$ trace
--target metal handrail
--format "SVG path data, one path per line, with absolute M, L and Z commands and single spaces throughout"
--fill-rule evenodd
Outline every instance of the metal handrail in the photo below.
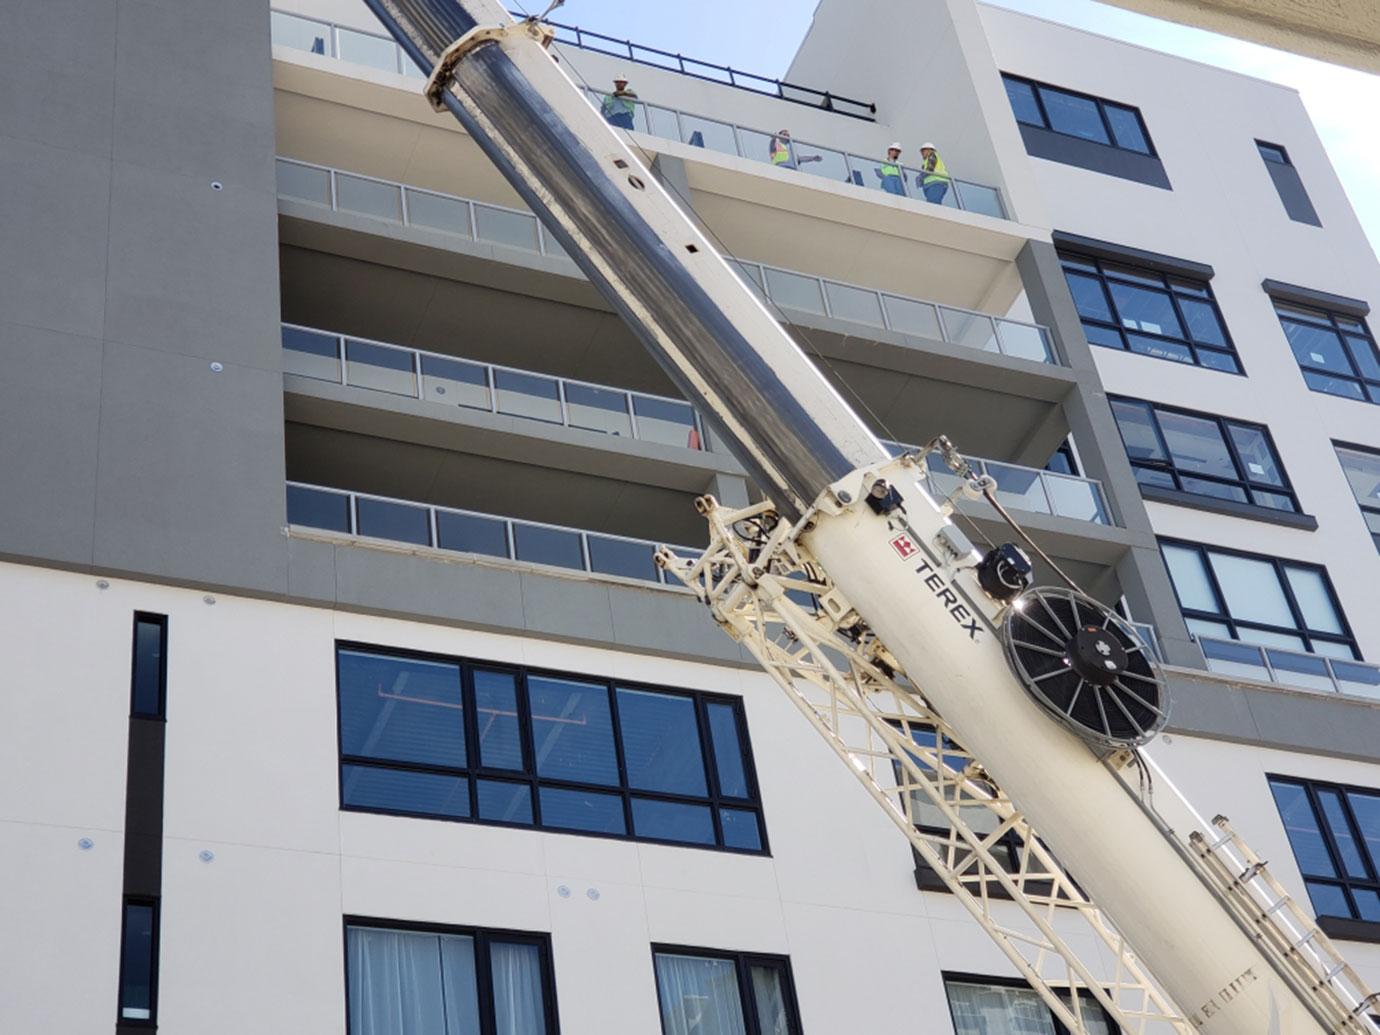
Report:
M 568 388 L 573 386 L 622 395 L 624 404 L 623 415 L 628 419 L 629 437 L 645 441 L 660 441 L 644 436 L 639 421 L 648 419 L 644 413 L 640 418 L 634 400 L 640 398 L 681 408 L 688 412 L 691 422 L 684 447 L 698 451 L 707 451 L 705 431 L 699 413 L 684 400 L 449 355 L 283 321 L 282 327 L 334 340 L 337 373 L 333 379 L 298 371 L 287 372 L 347 386 L 374 388 L 368 385 L 351 384 L 350 364 L 368 367 L 371 363 L 349 359 L 347 343 L 355 342 L 408 355 L 413 391 L 412 397 L 426 402 L 426 378 L 449 380 L 442 375 L 429 374 L 424 368 L 423 359 L 429 357 L 446 362 L 464 364 L 482 369 L 485 376 L 484 389 L 488 398 L 487 410 L 492 413 L 553 423 L 544 419 L 502 410 L 499 405 L 499 393 L 504 390 L 498 383 L 497 373 L 509 373 L 551 382 L 556 387 L 561 426 L 597 432 L 604 430 L 572 421 Z M 316 355 L 293 347 L 285 339 L 283 345 L 285 351 Z
M 353 491 L 289 480 L 286 486 L 326 496 L 344 497 L 347 501 L 348 529 L 344 530 L 318 525 L 305 525 L 293 522 L 289 513 L 289 526 L 318 529 L 375 541 L 399 543 L 460 554 L 469 553 L 440 545 L 438 515 L 451 514 L 501 523 L 504 527 L 505 554 L 502 559 L 568 571 L 577 570 L 593 575 L 652 583 L 675 589 L 684 588 L 652 562 L 653 553 L 661 544 L 653 541 L 543 522 L 512 518 L 481 512 L 429 504 L 387 496 Z M 361 499 L 425 510 L 428 538 L 425 543 L 369 535 L 360 531 L 358 503 Z M 518 556 L 517 527 L 534 527 L 578 536 L 582 563 L 579 569 L 524 560 Z M 645 577 L 595 569 L 589 537 L 647 547 L 650 573 Z M 694 555 L 703 551 L 701 547 L 671 546 L 672 550 Z M 470 553 L 469 556 L 495 556 L 499 555 Z
M 1197 635 L 1195 639 L 1203 649 L 1209 671 L 1227 675 L 1256 675 L 1264 681 L 1298 689 L 1380 700 L 1380 665 L 1356 660 L 1335 659 L 1325 655 L 1249 643 L 1244 641 Z
M 797 308 L 795 300 L 773 297 L 773 275 L 800 278 L 814 282 L 821 315 L 923 337 L 937 337 L 945 342 L 1053 365 L 1057 364 L 1048 329 L 1038 324 L 988 314 L 756 262 L 728 259 L 743 275 L 748 284 L 782 307 Z M 469 207 L 462 222 L 469 228 L 458 237 L 521 248 L 510 240 L 484 233 L 478 213 L 487 210 L 519 216 L 532 222 L 536 247 L 528 250 L 552 257 L 569 258 L 535 215 L 527 210 L 502 206 L 308 162 L 278 156 L 277 163 L 325 173 L 326 181 L 319 200 L 279 192 L 284 197 L 323 204 L 338 212 L 340 177 L 380 184 L 399 191 L 398 218 L 373 216 L 434 231 L 441 228 L 415 221 L 408 196 L 434 197 Z M 857 292 L 867 296 L 875 306 L 878 318 L 872 322 L 842 313 L 834 295 L 844 292 Z M 924 307 L 929 313 L 922 319 L 902 316 L 905 307 Z M 1039 345 L 1022 347 L 1019 338 L 1033 334 Z

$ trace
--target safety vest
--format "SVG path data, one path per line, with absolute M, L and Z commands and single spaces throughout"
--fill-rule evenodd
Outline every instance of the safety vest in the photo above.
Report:
M 933 156 L 933 169 L 927 168 L 922 182 L 926 185 L 935 182 L 948 182 L 946 166 L 936 150 Z
M 774 139 L 771 150 L 771 160 L 774 165 L 778 165 L 787 164 L 791 159 L 790 144 L 779 139 Z
M 616 115 L 633 114 L 635 110 L 635 103 L 636 95 L 630 91 L 623 94 L 611 94 L 603 96 L 602 111 L 606 117 Z
M 901 166 L 888 160 L 883 162 L 880 167 L 880 171 L 883 177 L 892 177 L 901 178 Z

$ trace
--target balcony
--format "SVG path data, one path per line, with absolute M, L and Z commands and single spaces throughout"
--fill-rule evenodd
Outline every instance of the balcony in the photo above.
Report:
M 413 548 L 423 548 L 573 571 L 586 574 L 680 587 L 653 564 L 656 542 L 409 501 L 294 482 L 287 483 L 287 517 L 289 526 Z M 694 556 L 702 552 L 702 547 L 671 547 L 679 553 Z
M 1380 666 L 1367 663 L 1284 649 L 1258 646 L 1246 642 L 1199 636 L 1198 641 L 1203 650 L 1209 671 L 1226 675 L 1234 675 L 1297 689 L 1346 695 L 1380 701 Z

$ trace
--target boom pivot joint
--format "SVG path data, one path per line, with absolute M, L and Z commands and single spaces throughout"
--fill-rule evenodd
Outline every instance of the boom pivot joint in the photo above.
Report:
M 534 17 L 523 21 L 498 26 L 476 27 L 463 35 L 443 51 L 422 90 L 434 110 L 446 112 L 442 97 L 451 84 L 455 69 L 463 58 L 481 45 L 492 42 L 501 44 L 507 40 L 523 37 L 533 40 L 548 49 L 555 36 L 555 30 Z

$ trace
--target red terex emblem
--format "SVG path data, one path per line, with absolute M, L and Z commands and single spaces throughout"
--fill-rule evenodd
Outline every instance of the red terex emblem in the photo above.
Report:
M 901 534 L 890 540 L 890 544 L 901 559 L 906 559 L 916 553 L 918 549 L 909 536 L 905 534 Z

